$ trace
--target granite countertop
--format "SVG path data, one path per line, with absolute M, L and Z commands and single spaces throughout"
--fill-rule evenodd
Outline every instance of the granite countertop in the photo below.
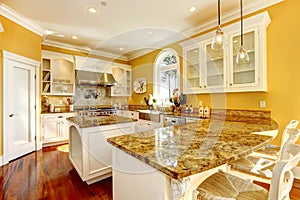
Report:
M 103 116 L 82 116 L 72 117 L 68 118 L 69 121 L 74 123 L 80 127 L 81 128 L 87 128 L 99 126 L 110 125 L 122 123 L 133 122 L 138 121 L 135 119 L 112 115 L 107 115 Z
M 231 120 L 226 118 L 225 120 L 215 119 L 204 119 L 200 121 L 187 123 L 187 124 L 171 126 L 158 129 L 110 138 L 107 139 L 109 143 L 169 176 L 175 179 L 179 179 L 217 167 L 244 156 L 260 148 L 272 139 L 270 136 L 250 134 L 252 133 L 279 129 L 277 123 L 271 119 L 256 119 L 237 121 L 232 121 L 237 119 L 235 118 Z

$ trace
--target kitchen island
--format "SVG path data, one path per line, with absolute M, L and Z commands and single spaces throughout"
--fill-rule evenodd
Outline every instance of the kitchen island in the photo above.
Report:
M 69 159 L 83 181 L 87 181 L 88 185 L 111 176 L 112 168 L 111 169 L 112 161 L 112 151 L 111 146 L 106 141 L 108 137 L 112 137 L 135 132 L 135 125 L 136 119 L 112 115 L 105 115 L 101 116 L 93 117 L 85 116 L 81 116 L 68 118 L 70 124 Z
M 108 138 L 108 142 L 114 146 L 113 151 L 113 195 L 115 200 L 136 200 L 140 199 L 147 200 L 161 200 L 192 199 L 192 191 L 208 176 L 220 169 L 226 170 L 226 163 L 242 157 L 262 147 L 273 138 L 269 135 L 276 135 L 278 127 L 276 122 L 269 118 L 242 118 L 226 116 L 225 118 L 206 119 L 181 125 L 177 125 L 133 134 L 124 135 L 112 138 Z

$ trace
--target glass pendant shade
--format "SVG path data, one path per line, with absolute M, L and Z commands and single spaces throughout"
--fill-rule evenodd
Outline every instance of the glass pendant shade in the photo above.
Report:
M 221 25 L 220 27 L 221 22 L 220 17 L 220 0 L 218 0 L 218 27 L 216 32 L 212 39 L 211 49 L 212 48 L 214 50 L 221 50 L 223 49 L 224 37 L 223 31 L 221 29 Z
M 218 28 L 212 40 L 212 49 L 215 50 L 219 50 L 223 49 L 224 41 L 224 36 L 223 32 L 220 27 L 219 25 Z
M 243 46 L 241 46 L 236 58 L 236 63 L 239 64 L 243 64 L 249 62 L 250 58 L 249 60 L 249 56 L 247 52 Z
M 249 56 L 245 48 L 244 47 L 243 29 L 243 9 L 242 0 L 240 0 L 240 6 L 241 22 L 241 36 L 240 38 L 241 46 L 236 58 L 236 64 L 242 64 L 246 63 L 250 61 Z

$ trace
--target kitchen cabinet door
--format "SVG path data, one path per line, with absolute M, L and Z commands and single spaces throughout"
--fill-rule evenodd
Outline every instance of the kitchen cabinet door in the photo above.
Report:
M 210 39 L 204 42 L 204 53 L 203 57 L 204 61 L 202 66 L 204 74 L 204 89 L 209 91 L 207 92 L 214 92 L 213 90 L 223 89 L 224 90 L 226 86 L 226 74 L 225 57 L 225 53 L 224 49 L 218 50 L 212 50 L 211 43 L 211 39 Z
M 245 30 L 244 35 L 244 46 L 249 56 L 249 62 L 242 64 L 236 64 L 236 57 L 240 47 L 240 42 L 241 36 L 240 38 L 239 32 L 232 33 L 230 36 L 230 55 L 229 84 L 229 88 L 233 90 L 246 90 L 250 91 L 255 90 L 265 90 L 267 89 L 263 86 L 266 85 L 263 81 L 266 81 L 262 71 L 265 66 L 260 64 L 260 51 L 263 51 L 260 44 L 259 35 L 259 27 L 255 27 Z
M 193 45 L 186 48 L 185 48 L 183 52 L 185 60 L 182 62 L 184 63 L 183 74 L 184 79 L 183 82 L 183 92 L 188 94 L 193 93 L 196 91 L 202 90 L 204 87 L 204 85 L 201 78 L 201 74 L 200 70 L 201 62 L 202 61 L 200 57 L 201 49 L 201 47 L 197 45 Z
M 56 119 L 51 119 L 53 120 L 48 120 L 43 122 L 43 127 L 42 125 L 43 131 L 43 139 L 44 143 L 46 142 L 57 141 L 59 139 L 60 131 L 60 122 Z

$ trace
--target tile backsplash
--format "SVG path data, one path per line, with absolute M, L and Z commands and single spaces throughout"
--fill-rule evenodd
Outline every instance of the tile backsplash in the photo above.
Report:
M 112 97 L 109 95 L 110 91 L 110 89 L 105 87 L 96 86 L 80 85 L 76 85 L 75 91 L 75 95 L 71 98 L 75 99 L 74 106 L 83 106 L 108 105 L 112 105 L 112 106 L 116 104 L 121 105 L 128 105 L 129 97 Z M 48 96 L 49 102 L 49 104 L 53 104 L 57 107 L 58 106 L 62 107 L 63 106 L 67 106 L 68 104 L 67 99 L 71 97 L 68 96 Z

